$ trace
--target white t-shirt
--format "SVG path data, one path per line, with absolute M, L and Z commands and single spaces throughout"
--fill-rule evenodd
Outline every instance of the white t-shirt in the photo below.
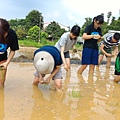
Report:
M 59 40 L 55 45 L 55 46 L 60 52 L 61 47 L 64 47 L 64 52 L 66 52 L 70 50 L 73 45 L 77 42 L 77 39 L 73 40 L 70 39 L 70 32 L 67 32 L 63 34 Z

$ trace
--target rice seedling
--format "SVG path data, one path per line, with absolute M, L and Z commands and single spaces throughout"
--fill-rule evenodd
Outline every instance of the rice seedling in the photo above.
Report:
M 72 91 L 69 91 L 69 95 L 70 97 L 79 98 L 81 97 L 80 91 L 76 91 L 73 87 Z

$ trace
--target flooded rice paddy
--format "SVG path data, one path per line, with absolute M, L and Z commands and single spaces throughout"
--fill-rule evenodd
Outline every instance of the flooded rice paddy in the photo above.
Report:
M 36 86 L 32 85 L 33 78 L 33 74 L 35 70 L 32 62 L 26 62 L 11 62 L 8 68 L 6 81 L 4 89 L 0 89 L 0 120 L 120 120 L 120 84 L 113 83 L 114 75 L 114 65 L 111 65 L 111 69 L 106 69 L 105 64 L 102 64 L 99 69 L 95 69 L 95 73 L 91 76 L 88 75 L 88 68 L 84 71 L 82 75 L 77 75 L 77 71 L 81 64 L 71 64 L 71 76 L 66 76 L 66 72 L 62 65 L 63 73 L 63 79 L 62 83 L 63 87 L 62 92 L 55 91 L 53 81 L 48 85 L 40 85 Z M 77 57 L 80 56 L 76 55 Z

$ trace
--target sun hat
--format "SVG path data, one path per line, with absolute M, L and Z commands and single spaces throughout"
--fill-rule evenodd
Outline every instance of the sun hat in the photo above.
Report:
M 35 54 L 34 59 L 34 67 L 36 68 L 39 73 L 44 74 L 48 74 L 52 72 L 54 68 L 54 60 L 51 54 L 45 51 L 39 51 L 39 52 Z

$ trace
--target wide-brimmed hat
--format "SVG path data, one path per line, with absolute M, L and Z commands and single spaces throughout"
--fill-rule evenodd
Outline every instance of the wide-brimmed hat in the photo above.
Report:
M 36 53 L 34 57 L 34 65 L 38 72 L 42 74 L 48 74 L 52 72 L 54 68 L 54 63 L 55 65 L 54 60 L 51 54 L 45 51 L 41 51 L 37 53 Z

